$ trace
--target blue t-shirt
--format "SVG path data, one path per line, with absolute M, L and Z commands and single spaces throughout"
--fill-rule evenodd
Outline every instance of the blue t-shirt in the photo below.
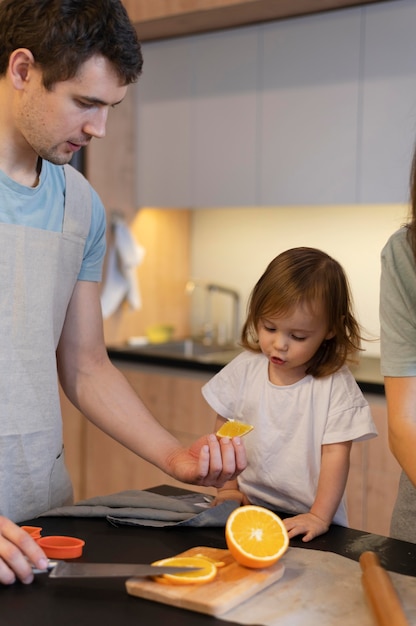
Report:
M 61 232 L 63 223 L 65 195 L 65 176 L 63 166 L 57 166 L 43 159 L 39 184 L 34 188 L 22 185 L 11 179 L 0 170 L 0 222 L 19 225 L 57 232 Z M 106 221 L 104 207 L 97 193 L 91 187 L 92 195 L 92 210 L 90 230 L 85 245 L 82 265 L 77 280 L 100 282 L 102 277 L 102 268 L 106 245 L 105 233 Z

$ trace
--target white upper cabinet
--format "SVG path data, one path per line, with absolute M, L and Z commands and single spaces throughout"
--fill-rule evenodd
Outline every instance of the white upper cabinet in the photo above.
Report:
M 194 87 L 192 126 L 193 149 L 192 154 L 194 191 L 193 202 L 194 206 L 252 205 L 257 201 L 256 192 L 258 138 L 257 117 L 258 47 L 259 31 L 255 26 L 205 35 L 193 39 L 192 51 L 194 75 L 193 81 Z
M 262 70 L 259 97 L 260 140 L 259 147 L 260 204 L 270 205 L 351 203 L 355 201 L 357 148 L 358 86 L 360 51 L 360 8 L 348 11 L 340 11 L 304 18 L 293 19 L 264 26 Z
M 137 193 L 139 205 L 166 206 L 202 206 L 224 204 L 253 204 L 255 200 L 256 168 L 256 102 L 258 30 L 254 27 L 143 45 L 144 71 L 138 85 L 137 138 Z
M 415 0 L 402 0 L 366 7 L 364 15 L 364 64 L 362 78 L 362 131 L 359 155 L 360 176 L 358 203 L 392 203 L 407 202 L 409 195 L 409 175 L 416 132 L 416 6 Z
M 398 203 L 407 201 L 410 161 L 416 134 L 416 4 L 413 0 L 394 0 L 380 3 L 211 33 L 144 44 L 144 72 L 137 86 L 137 197 L 139 206 L 205 207 L 210 206 L 297 205 L 369 203 Z
M 192 88 L 191 51 L 192 43 L 189 38 L 145 44 L 143 48 L 143 74 L 140 78 L 136 87 L 138 96 L 136 164 L 137 176 L 137 197 L 139 206 L 180 207 L 190 206 L 193 174 L 191 155 Z

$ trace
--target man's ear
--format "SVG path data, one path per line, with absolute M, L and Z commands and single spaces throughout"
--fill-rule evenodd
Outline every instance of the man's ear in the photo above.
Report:
M 15 49 L 10 56 L 9 63 L 9 70 L 11 79 L 16 89 L 21 89 L 23 85 L 28 79 L 30 69 L 35 63 L 33 55 L 29 49 L 23 48 Z

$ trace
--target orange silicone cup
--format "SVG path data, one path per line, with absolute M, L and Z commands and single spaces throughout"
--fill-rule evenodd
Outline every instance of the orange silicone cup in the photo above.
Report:
M 57 559 L 69 559 L 76 558 L 82 555 L 83 547 L 85 543 L 82 539 L 66 536 L 46 536 L 38 539 L 37 542 L 42 548 L 48 558 Z
M 32 538 L 37 539 L 41 537 L 41 535 L 42 527 L 28 526 L 22 526 L 21 528 L 31 535 Z

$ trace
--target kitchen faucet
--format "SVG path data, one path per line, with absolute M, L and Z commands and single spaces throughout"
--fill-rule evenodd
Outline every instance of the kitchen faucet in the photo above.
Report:
M 215 292 L 232 297 L 233 312 L 231 330 L 231 339 L 234 344 L 239 340 L 239 325 L 240 303 L 240 298 L 239 294 L 235 289 L 215 283 L 209 282 L 204 282 L 193 280 L 187 281 L 185 289 L 187 293 L 192 293 L 197 286 L 201 287 L 207 292 L 208 296 L 206 310 L 206 318 L 203 327 L 203 341 L 207 343 L 212 343 L 213 339 L 213 326 L 211 320 L 211 294 Z

